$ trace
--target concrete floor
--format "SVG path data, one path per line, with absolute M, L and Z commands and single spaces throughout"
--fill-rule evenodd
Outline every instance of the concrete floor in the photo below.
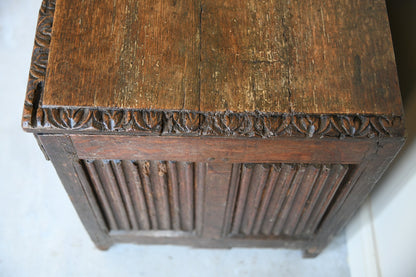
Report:
M 10 1 L 0 0 L 0 92 L 2 120 L 0 126 L 0 276 L 172 276 L 350 276 L 344 235 L 337 237 L 329 247 L 316 259 L 302 259 L 301 251 L 291 250 L 238 249 L 226 250 L 204 250 L 173 246 L 155 246 L 117 245 L 104 252 L 96 249 L 83 228 L 51 164 L 45 160 L 32 135 L 24 133 L 20 127 L 20 121 L 37 18 L 37 13 L 41 0 L 16 0 Z

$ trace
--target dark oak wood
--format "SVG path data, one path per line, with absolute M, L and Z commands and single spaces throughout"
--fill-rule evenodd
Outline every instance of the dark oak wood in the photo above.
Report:
M 369 1 L 349 0 L 263 1 L 211 0 L 189 1 L 92 1 L 44 0 L 40 10 L 22 122 L 23 129 L 34 133 L 46 157 L 51 160 L 89 235 L 100 249 L 106 249 L 114 243 L 127 242 L 146 244 L 177 244 L 198 247 L 283 247 L 304 249 L 304 256 L 313 257 L 320 253 L 335 234 L 341 230 L 370 192 L 403 143 L 405 134 L 403 113 L 385 4 L 382 0 Z
M 275 189 L 275 185 L 278 179 L 276 178 L 280 177 L 280 173 L 283 169 L 281 167 L 277 167 L 273 165 L 270 172 L 263 195 L 262 201 L 260 205 L 258 213 L 253 227 L 252 234 L 254 235 L 258 235 L 265 219 L 265 216 L 268 210 L 269 205 L 272 198 L 272 194 Z
M 164 159 L 178 161 L 222 162 L 237 163 L 241 162 L 262 163 L 278 162 L 327 163 L 341 162 L 346 163 L 359 163 L 365 156 L 367 151 L 375 151 L 374 140 L 333 140 L 311 139 L 304 140 L 300 139 L 279 139 L 275 140 L 253 139 L 213 138 L 198 137 L 194 138 L 182 137 L 157 137 L 103 136 L 88 136 L 70 135 L 80 158 L 111 159 L 134 159 L 139 160 L 148 158 L 154 160 L 160 160 Z
M 75 92 L 83 85 L 99 86 L 102 82 L 82 81 L 85 78 L 71 78 L 71 73 L 82 71 L 86 73 L 83 67 L 76 67 L 56 82 L 63 82 L 62 86 L 68 88 L 67 93 L 60 88 L 56 99 L 67 99 L 55 105 L 47 105 L 48 94 L 45 90 L 45 81 L 47 69 L 57 66 L 55 62 L 51 62 L 52 66 L 48 65 L 51 40 L 59 36 L 50 36 L 54 25 L 54 34 L 59 33 L 61 28 L 75 27 L 61 35 L 69 34 L 68 38 L 62 37 L 65 42 L 61 47 L 56 47 L 56 51 L 51 50 L 51 60 L 55 55 L 61 59 L 65 59 L 61 63 L 63 67 L 72 66 L 67 61 L 72 59 L 65 50 L 76 56 L 80 53 L 73 49 L 81 49 L 80 52 L 86 51 L 94 56 L 93 60 L 87 59 L 91 64 L 95 65 L 98 73 L 109 64 L 98 64 L 103 60 L 109 60 L 108 56 L 103 57 L 101 51 L 96 51 L 96 44 L 114 43 L 119 40 L 82 40 L 78 37 L 95 35 L 100 39 L 101 33 L 95 32 L 86 32 L 76 33 L 80 31 L 79 20 L 71 20 L 70 16 L 63 18 L 59 17 L 59 12 L 68 13 L 75 17 L 87 13 L 98 13 L 110 10 L 110 3 L 97 3 L 97 8 L 88 8 L 93 3 L 76 1 L 71 3 L 71 7 L 79 6 L 80 9 L 64 10 L 69 1 L 58 1 L 57 9 L 54 0 L 44 0 L 39 15 L 39 20 L 33 53 L 22 123 L 23 128 L 28 131 L 53 133 L 66 132 L 99 133 L 125 132 L 131 134 L 166 134 L 199 135 L 241 136 L 248 137 L 257 136 L 261 137 L 290 136 L 343 137 L 347 136 L 352 137 L 393 136 L 404 136 L 403 127 L 401 102 L 397 84 L 397 78 L 394 67 L 390 66 L 394 63 L 391 47 L 390 35 L 383 1 L 378 0 L 376 4 L 363 3 L 351 0 L 343 3 L 328 3 L 324 6 L 321 1 L 312 1 L 307 3 L 308 5 L 294 1 L 289 6 L 278 1 L 267 3 L 248 2 L 247 7 L 236 1 L 230 5 L 219 2 L 216 7 L 215 1 L 199 2 L 200 21 L 198 25 L 202 26 L 204 6 L 220 8 L 222 4 L 225 10 L 236 16 L 240 13 L 245 16 L 248 11 L 258 10 L 265 10 L 264 5 L 270 5 L 268 11 L 264 13 L 256 13 L 253 18 L 245 23 L 249 30 L 244 38 L 238 38 L 244 41 L 249 41 L 257 36 L 250 29 L 257 19 L 262 27 L 256 29 L 259 33 L 266 31 L 278 35 L 282 28 L 274 18 L 274 24 L 263 24 L 262 17 L 270 18 L 269 12 L 281 7 L 282 12 L 275 12 L 282 17 L 282 26 L 285 22 L 283 41 L 279 41 L 262 45 L 262 40 L 256 40 L 257 46 L 251 49 L 256 53 L 256 47 L 263 48 L 271 47 L 270 53 L 277 50 L 272 48 L 279 44 L 285 45 L 289 43 L 288 37 L 293 34 L 289 31 L 291 26 L 287 24 L 286 12 L 293 17 L 292 13 L 295 7 L 302 9 L 306 7 L 312 8 L 318 6 L 321 17 L 322 29 L 316 28 L 313 21 L 300 23 L 293 22 L 293 28 L 304 27 L 306 31 L 314 33 L 324 31 L 324 21 L 334 15 L 328 13 L 328 18 L 323 17 L 323 8 L 327 7 L 334 12 L 336 21 L 341 20 L 341 28 L 334 31 L 335 37 L 339 39 L 332 49 L 335 54 L 334 59 L 340 58 L 343 68 L 357 58 L 347 51 L 339 53 L 338 48 L 344 47 L 343 35 L 345 36 L 344 40 L 351 42 L 351 37 L 364 37 L 366 42 L 362 45 L 353 43 L 349 49 L 355 50 L 352 46 L 357 47 L 363 46 L 365 49 L 355 49 L 361 53 L 366 53 L 370 62 L 365 64 L 357 63 L 354 80 L 362 80 L 360 73 L 371 71 L 365 82 L 372 85 L 373 89 L 357 95 L 357 87 L 351 90 L 351 82 L 343 82 L 340 87 L 317 91 L 313 84 L 312 99 L 308 95 L 312 93 L 308 89 L 293 96 L 290 92 L 290 97 L 299 97 L 298 102 L 305 106 L 300 110 L 293 109 L 294 104 L 289 108 L 279 109 L 277 103 L 285 100 L 278 94 L 274 96 L 269 108 L 260 105 L 253 110 L 253 101 L 249 103 L 245 100 L 246 96 L 253 93 L 237 90 L 232 92 L 237 102 L 245 101 L 249 105 L 241 110 L 235 109 L 227 109 L 224 113 L 224 107 L 219 106 L 210 112 L 202 109 L 195 109 L 183 107 L 177 108 L 176 103 L 185 97 L 182 91 L 176 94 L 174 99 L 169 98 L 169 106 L 164 106 L 149 108 L 146 101 L 139 101 L 141 93 L 136 93 L 138 108 L 134 109 L 129 108 L 119 109 L 112 104 L 98 108 L 91 103 L 78 104 L 65 102 L 69 99 L 76 101 L 85 98 L 91 98 L 91 94 L 101 93 L 99 97 L 107 99 L 113 98 L 121 94 L 106 92 L 109 86 L 103 86 L 93 91 L 83 89 L 81 93 Z M 116 15 L 118 8 L 117 4 L 110 13 L 114 15 L 110 23 L 108 15 L 100 17 L 99 27 L 106 22 L 114 27 L 115 19 L 119 20 L 128 13 L 137 13 L 138 9 L 128 9 Z M 318 74 L 312 78 L 303 78 L 303 83 L 299 87 L 323 78 L 333 78 L 334 72 L 312 71 Z M 212 41 L 200 41 L 201 30 L 198 30 L 198 39 L 200 46 L 200 61 L 196 61 L 199 65 L 199 76 L 205 68 L 202 59 L 202 45 Z M 302 74 L 292 75 L 296 80 L 282 82 L 281 86 L 285 89 L 291 91 L 298 89 L 298 87 L 289 88 Z M 207 96 L 205 101 L 211 101 L 214 105 L 217 100 L 227 94 L 227 99 L 231 94 L 224 89 L 216 97 Z M 308 75 L 315 66 L 314 53 L 306 51 L 303 59 L 312 59 L 311 69 L 304 71 Z M 366 28 L 355 23 L 365 19 L 365 24 L 374 28 L 365 33 L 361 34 L 362 30 Z M 220 24 L 227 26 L 228 18 L 223 22 L 212 22 L 212 26 L 208 24 L 207 29 L 212 28 Z M 217 36 L 211 36 L 212 40 L 223 43 L 226 39 L 217 33 Z M 199 92 L 191 95 L 201 98 L 203 85 L 200 76 Z M 208 63 L 207 68 L 213 68 L 222 63 L 222 59 L 217 59 L 214 64 Z M 348 80 L 352 75 L 347 72 L 336 80 Z M 151 97 L 153 101 L 160 96 L 158 91 L 150 90 L 152 93 Z M 219 47 L 218 52 L 222 52 L 236 44 Z M 330 64 L 325 59 L 321 59 L 322 67 L 327 68 Z M 268 81 L 272 80 L 276 75 L 270 74 L 262 78 Z M 47 84 L 54 83 L 49 80 L 60 74 L 59 72 L 50 75 Z M 153 4 L 142 1 L 142 8 L 145 9 L 147 4 L 151 9 Z M 109 53 L 108 46 L 99 49 L 110 55 L 115 51 Z M 289 59 L 290 63 L 284 66 L 289 67 L 299 59 Z M 66 82 L 78 82 L 80 79 L 82 84 L 73 84 L 67 87 Z M 205 15 L 207 22 L 213 16 L 205 11 Z M 333 105 L 334 102 L 338 108 L 334 110 L 325 105 Z M 383 55 L 374 55 L 379 49 L 383 49 Z M 98 28 L 101 32 L 105 32 L 113 28 Z M 74 43 L 81 43 L 88 51 L 78 45 L 70 47 Z M 147 35 L 157 41 L 160 37 L 154 38 L 155 33 Z M 74 63 L 80 62 L 84 63 L 84 59 L 74 59 Z M 119 47 L 125 50 L 128 46 L 120 43 Z M 171 25 L 176 26 L 178 21 L 171 20 Z M 58 10 L 57 20 L 54 16 L 55 8 Z M 89 74 L 94 75 L 95 70 L 87 70 Z M 208 52 L 220 45 L 212 45 Z M 121 68 L 117 72 L 132 71 Z M 212 82 L 216 83 L 215 78 L 208 76 Z M 237 60 L 231 61 L 237 65 L 241 61 Z M 309 14 L 308 8 L 307 10 L 299 14 Z M 59 46 L 59 40 L 51 44 Z M 187 51 L 188 55 L 194 56 L 192 51 Z M 319 44 L 310 49 L 319 49 Z M 127 20 L 130 27 L 135 24 Z M 282 55 L 286 55 L 286 51 L 279 51 Z M 310 40 L 309 34 L 303 40 Z M 306 45 L 308 50 L 313 44 L 311 41 L 311 45 Z M 355 110 L 354 105 L 362 108 Z M 302 65 L 299 69 L 308 69 Z M 257 72 L 252 67 L 253 75 Z M 257 97 L 261 102 L 264 97 Z M 361 68 L 370 66 L 369 70 Z M 328 43 L 330 42 L 328 32 L 327 34 Z M 173 8 L 165 8 L 171 12 Z M 228 78 L 226 82 L 234 82 Z M 305 114 L 308 110 L 313 114 Z M 173 5 L 179 7 L 181 3 Z M 155 14 L 161 10 L 156 11 L 152 9 Z M 354 22 L 352 26 L 347 22 Z M 238 33 L 239 28 L 233 30 Z M 102 84 L 106 84 L 108 77 Z M 61 56 L 60 52 L 67 53 Z M 311 15 L 315 21 L 316 16 Z M 379 61 L 377 63 L 371 62 L 375 60 Z M 311 9 L 311 14 L 316 12 Z M 237 12 L 235 8 L 241 8 Z M 140 28 L 148 27 L 140 25 Z M 378 47 L 372 47 L 374 43 Z M 223 105 L 227 101 L 221 101 Z M 138 4 L 134 1 L 133 6 Z M 135 14 L 139 17 L 144 15 Z M 232 29 L 229 34 L 233 35 Z M 132 84 L 127 82 L 128 87 Z M 57 23 L 53 25 L 54 19 Z M 73 37 L 69 36 L 75 32 Z M 193 14 L 193 11 L 186 14 Z M 61 23 L 67 20 L 66 24 Z M 123 2 L 121 6 L 127 4 Z M 80 8 L 85 5 L 85 9 Z M 91 21 L 95 19 L 87 18 Z M 168 41 L 171 36 L 167 36 Z M 292 48 L 297 51 L 297 47 Z M 169 67 L 165 70 L 169 72 Z M 384 76 L 379 78 L 376 76 Z
M 216 239 L 221 238 L 223 234 L 223 227 L 225 216 L 225 210 L 227 203 L 227 197 L 232 165 L 231 164 L 211 163 L 206 166 L 205 181 L 204 200 L 203 219 L 202 236 L 203 238 Z
M 50 56 L 50 65 L 46 75 L 50 76 L 44 90 L 49 92 L 42 97 L 43 104 L 49 106 L 61 106 L 64 101 L 66 106 L 151 108 L 155 109 L 166 108 L 197 110 L 199 105 L 198 85 L 199 37 L 199 6 L 196 1 L 168 1 L 158 0 L 130 1 L 126 0 L 114 2 L 108 1 L 82 1 L 60 0 L 56 4 L 54 25 Z
M 84 170 L 78 160 L 71 141 L 68 136 L 62 135 L 55 135 L 51 136 L 45 135 L 39 135 L 38 137 L 55 168 L 57 173 L 63 184 L 81 220 L 88 232 L 91 238 L 98 248 L 103 249 L 109 248 L 112 244 L 112 240 L 108 234 L 108 229 L 90 186 L 90 182 Z
M 175 233 L 163 231 L 156 236 L 154 233 L 142 232 L 111 231 L 109 236 L 113 239 L 114 243 L 134 243 L 146 245 L 148 244 L 157 245 L 184 245 L 196 248 L 209 248 L 228 249 L 234 247 L 245 247 L 268 248 L 284 248 L 301 249 L 307 247 L 309 243 L 307 241 L 299 239 L 281 239 L 281 240 L 262 238 L 264 239 L 252 239 L 250 240 L 242 238 L 233 238 L 235 239 L 223 238 L 216 239 L 208 238 L 197 238 L 193 235 L 188 233 L 187 234 L 175 232 Z
M 117 230 L 117 224 L 112 210 L 110 206 L 110 203 L 107 197 L 107 194 L 105 193 L 103 185 L 102 185 L 98 174 L 93 163 L 86 163 L 87 170 L 92 182 L 94 185 L 95 191 L 97 194 L 101 202 L 101 205 L 106 215 L 106 218 L 108 223 L 108 227 L 111 229 Z
M 120 188 L 120 191 L 122 196 L 123 202 L 126 208 L 126 212 L 128 216 L 128 220 L 132 229 L 134 230 L 138 230 L 139 228 L 134 209 L 132 198 L 130 194 L 124 174 L 121 163 L 120 161 L 111 161 L 111 164 L 114 171 L 117 182 Z
M 397 77 L 385 3 L 381 0 L 371 2 L 358 0 L 340 1 L 266 1 L 212 0 L 192 1 L 188 0 L 168 2 L 164 1 L 81 1 L 59 0 L 56 6 L 49 66 L 47 72 L 48 81 L 42 99 L 42 106 L 113 107 L 139 109 L 174 110 L 189 110 L 206 112 L 229 111 L 238 112 L 255 111 L 268 112 L 392 114 L 400 115 L 402 111 Z
M 142 183 L 140 179 L 138 171 L 135 167 L 131 161 L 122 161 L 123 171 L 126 177 L 129 188 L 129 193 L 133 196 L 131 196 L 134 202 L 136 216 L 139 224 L 139 228 L 142 230 L 150 230 L 150 223 L 149 219 L 147 215 L 148 214 L 145 199 L 143 192 L 143 188 Z
M 366 158 L 356 169 L 353 176 L 349 178 L 349 182 L 335 200 L 332 208 L 328 210 L 326 217 L 321 223 L 320 229 L 323 230 L 317 236 L 315 245 L 307 250 L 316 256 L 320 253 L 334 235 L 345 226 L 357 210 L 357 207 L 361 206 L 393 159 L 404 144 L 404 138 L 386 138 L 378 141 L 378 151 L 369 154 Z

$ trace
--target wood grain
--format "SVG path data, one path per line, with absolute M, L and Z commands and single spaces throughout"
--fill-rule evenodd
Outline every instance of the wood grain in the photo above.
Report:
M 157 214 L 155 203 L 155 200 L 153 196 L 152 183 L 150 177 L 150 165 L 149 161 L 138 161 L 138 166 L 140 177 L 143 185 L 145 200 L 146 198 L 146 203 L 148 210 L 148 215 L 150 219 L 151 225 L 151 230 L 155 230 L 159 229 Z
M 225 213 L 223 228 L 222 232 L 224 237 L 227 235 L 232 226 L 234 214 L 235 206 L 236 208 L 237 194 L 239 190 L 239 189 L 241 174 L 241 164 L 233 164 L 231 169 L 231 173 L 229 187 L 227 195 L 227 199 Z
M 180 218 L 179 194 L 177 170 L 175 162 L 170 161 L 168 162 L 167 163 L 167 171 L 169 176 L 168 183 L 169 190 L 170 196 L 171 218 L 172 220 L 172 228 L 175 230 L 180 230 L 181 223 Z
M 167 175 L 167 171 L 166 166 L 164 162 L 156 161 L 150 161 L 150 171 L 152 182 L 152 190 L 155 201 L 157 213 L 158 223 L 160 227 L 159 230 L 169 230 L 171 227 L 170 211 L 169 206 L 168 197 Z
M 66 105 L 71 106 L 138 108 L 155 109 L 165 108 L 199 110 L 198 68 L 199 54 L 199 8 L 196 1 L 187 0 L 175 1 L 151 0 L 137 1 L 133 0 L 111 1 L 85 1 L 59 0 L 56 5 L 55 16 L 47 76 L 46 93 L 43 97 L 43 105 L 52 106 Z
M 241 1 L 187 0 L 166 2 L 161 0 L 153 1 L 79 1 L 59 0 L 56 5 L 53 33 L 49 56 L 45 90 L 42 97 L 42 107 L 90 107 L 163 110 L 187 110 L 205 112 L 231 111 L 236 112 L 297 113 L 326 114 L 369 114 L 402 115 L 402 108 L 385 4 L 383 0 L 367 1 L 354 0 L 342 1 L 316 0 L 298 1 Z
M 111 206 L 100 179 L 94 164 L 93 161 L 87 161 L 84 163 L 87 169 L 89 177 L 91 178 L 91 181 L 94 187 L 95 192 L 98 196 L 101 206 L 104 211 L 108 226 L 109 229 L 117 230 L 118 228 Z
M 128 188 L 127 184 L 122 167 L 121 161 L 115 160 L 117 161 L 111 161 L 111 165 L 118 184 L 126 211 L 128 215 L 128 219 L 131 225 L 131 229 L 134 230 L 139 230 L 139 226 L 137 221 L 133 203 L 131 196 L 131 194 Z
M 315 245 L 312 249 L 315 257 L 329 243 L 331 238 L 338 232 L 343 229 L 356 212 L 358 206 L 362 205 L 375 185 L 405 142 L 403 138 L 390 138 L 388 139 L 380 139 L 379 144 L 379 151 L 371 154 L 356 168 L 343 189 L 336 197 L 334 202 L 334 206 L 329 209 L 316 234 Z
M 244 211 L 246 203 L 249 187 L 252 178 L 253 170 L 253 165 L 249 164 L 247 164 L 242 166 L 241 173 L 241 182 L 239 185 L 239 192 L 237 200 L 235 213 L 233 219 L 232 229 L 231 230 L 231 234 L 237 234 L 240 232 L 241 224 L 244 215 Z
M 98 160 L 93 162 L 102 181 L 104 190 L 106 193 L 112 208 L 119 229 L 126 230 L 130 229 L 125 207 L 121 197 L 120 191 L 119 191 L 117 182 L 108 160 L 100 161 L 102 160 Z
M 224 234 L 233 237 L 254 237 L 258 238 L 265 237 L 296 237 L 311 239 L 322 219 L 329 206 L 336 208 L 336 204 L 332 200 L 335 193 L 343 194 L 342 189 L 338 190 L 340 184 L 344 179 L 350 165 L 283 164 L 241 164 L 234 166 L 229 191 L 239 190 L 237 194 L 232 193 L 228 195 L 227 213 L 232 213 L 225 219 L 232 221 L 223 223 L 225 227 Z M 328 192 L 321 194 L 323 187 L 328 188 Z M 240 178 L 236 178 L 236 173 L 240 173 Z M 240 171 L 235 167 L 241 167 Z
M 204 226 L 204 217 L 203 219 L 205 206 L 204 200 L 205 192 L 205 182 L 207 167 L 207 163 L 196 163 L 195 176 L 195 229 L 198 236 L 201 236 L 203 231 Z
M 306 171 L 306 167 L 300 166 L 296 168 L 296 172 L 293 178 L 288 190 L 283 193 L 284 201 L 278 218 L 272 230 L 273 235 L 278 235 L 282 233 L 284 227 L 287 220 L 290 216 L 290 212 L 294 203 L 295 198 L 302 183 Z
M 254 246 L 303 247 L 308 255 L 316 255 L 346 222 L 364 199 L 403 143 L 404 121 L 384 0 L 363 1 L 297 0 L 288 1 L 188 0 L 165 1 L 161 0 L 80 1 L 44 0 L 39 17 L 22 123 L 25 130 L 36 132 L 41 146 L 53 163 L 90 236 L 100 249 L 106 249 L 114 242 L 167 243 L 209 247 Z
M 372 140 L 346 140 L 294 139 L 280 139 L 274 140 L 252 139 L 218 138 L 190 137 L 140 137 L 95 135 L 89 136 L 70 135 L 80 158 L 88 159 L 92 158 L 99 159 L 130 159 L 141 160 L 145 159 L 158 160 L 240 163 L 271 163 L 275 162 L 312 163 L 332 163 L 336 162 L 349 163 L 359 163 L 367 151 L 374 151 Z
M 268 207 L 271 199 L 272 198 L 272 194 L 275 188 L 275 185 L 279 176 L 280 171 L 283 170 L 279 167 L 272 165 L 270 173 L 264 190 L 263 197 L 258 212 L 253 228 L 252 233 L 254 235 L 258 235 L 260 231 Z
M 387 14 L 384 0 L 369 1 L 353 0 L 344 1 L 318 0 L 297 0 L 291 2 L 289 23 L 291 52 L 289 60 L 290 82 L 293 110 L 308 113 L 378 113 L 397 114 L 402 114 L 400 93 Z
M 94 199 L 98 204 L 100 212 L 107 221 L 108 229 L 113 231 L 117 230 L 134 231 L 162 231 L 195 232 L 201 234 L 203 226 L 205 179 L 206 164 L 187 162 L 163 161 L 154 161 L 144 160 L 140 161 L 128 160 L 101 160 L 81 160 L 91 181 L 85 186 L 95 192 Z
M 284 164 L 281 170 L 273 193 L 270 202 L 269 207 L 265 214 L 263 224 L 261 228 L 261 233 L 265 235 L 271 234 L 273 227 L 278 219 L 279 214 L 284 203 L 286 196 L 288 190 L 292 181 L 293 177 L 296 174 L 295 169 L 292 165 Z
M 205 178 L 203 221 L 202 238 L 208 238 L 212 240 L 216 240 L 222 238 L 224 234 L 223 231 L 223 226 L 225 223 L 227 202 L 232 168 L 232 164 L 218 163 L 209 163 L 206 165 Z
M 289 93 L 286 73 L 287 53 L 285 39 L 282 31 L 283 1 L 273 1 L 269 2 L 252 0 L 246 1 L 232 0 L 226 1 L 202 0 L 201 29 L 201 111 L 221 111 L 228 110 L 239 112 L 259 110 L 265 112 L 289 112 Z
M 110 236 L 114 241 L 116 243 L 135 243 L 143 245 L 184 245 L 199 248 L 211 248 L 228 249 L 234 247 L 268 248 L 290 248 L 295 249 L 312 247 L 313 244 L 309 241 L 302 239 L 290 239 L 290 240 L 262 238 L 260 239 L 252 240 L 241 238 L 218 238 L 214 239 L 210 238 L 198 238 L 187 232 L 160 231 L 159 235 L 153 232 L 111 231 Z
M 194 227 L 194 174 L 194 167 L 193 163 L 187 162 L 178 162 L 177 165 L 178 174 L 179 196 L 181 212 L 181 225 L 184 230 L 188 231 L 192 231 Z
M 314 210 L 309 217 L 306 229 L 306 234 L 311 234 L 315 231 L 319 224 L 326 211 L 337 191 L 348 170 L 348 168 L 340 165 L 336 165 L 326 181 L 325 187 L 319 196 L 317 200 L 316 199 L 317 204 L 314 208 Z M 356 178 L 362 173 L 362 169 L 360 170 L 355 169 L 352 175 L 349 179 L 349 185 L 341 191 L 341 196 L 346 197 L 348 191 L 351 187 L 351 184 L 355 183 Z
M 105 219 L 99 210 L 99 206 L 91 189 L 87 174 L 81 164 L 76 158 L 76 155 L 69 137 L 64 135 L 53 136 L 41 135 L 39 139 L 55 167 L 58 175 L 63 184 L 65 189 L 81 220 L 92 240 L 98 248 L 103 250 L 107 249 L 112 245 L 113 241 L 108 234 L 108 227 L 106 226 Z
M 320 170 L 319 171 L 319 167 L 315 167 L 314 165 L 308 165 L 305 172 L 305 176 L 302 181 L 301 186 L 295 196 L 293 202 L 290 212 L 290 214 L 287 219 L 285 223 L 285 227 L 283 229 L 283 234 L 289 235 L 293 235 L 294 232 L 298 224 L 300 218 L 304 212 L 311 191 L 315 186 L 315 182 Z M 310 201 L 314 201 L 311 198 Z
M 314 186 L 312 188 L 311 195 L 308 201 L 305 203 L 306 205 L 300 219 L 295 231 L 295 235 L 299 235 L 304 231 L 306 224 L 310 217 L 312 212 L 313 212 L 315 207 L 318 203 L 318 197 L 321 193 L 328 178 L 329 174 L 331 170 L 328 166 L 324 165 L 321 169 L 319 176 L 316 181 Z
M 253 226 L 257 216 L 258 211 L 263 195 L 263 190 L 266 184 L 267 179 L 270 169 L 270 165 L 266 164 L 257 164 L 255 167 L 247 196 L 247 200 L 245 206 L 244 217 L 241 224 L 241 232 L 247 235 L 251 234 Z
M 125 160 L 121 162 L 122 164 L 123 171 L 125 174 L 130 193 L 132 198 L 134 202 L 135 214 L 136 212 L 138 223 L 139 221 L 139 226 L 141 230 L 150 230 L 150 223 L 148 215 L 148 209 L 147 209 L 143 186 L 136 166 L 134 165 L 132 161 Z

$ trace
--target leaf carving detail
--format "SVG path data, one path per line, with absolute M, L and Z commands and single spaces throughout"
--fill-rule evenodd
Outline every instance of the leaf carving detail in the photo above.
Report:
M 48 120 L 47 124 L 59 127 L 63 129 L 69 129 L 73 130 L 86 128 L 91 118 L 91 113 L 89 109 L 81 109 L 75 110 L 63 108 L 55 108 L 51 109 L 45 109 L 46 113 L 44 120 Z
M 162 128 L 162 114 L 161 112 L 153 111 L 136 111 L 133 116 L 135 121 L 135 125 L 139 130 L 148 131 L 160 132 Z
M 150 132 L 158 134 L 183 134 L 232 136 L 259 137 L 287 136 L 318 137 L 369 137 L 391 135 L 390 129 L 401 124 L 400 119 L 376 116 L 340 115 L 328 115 L 312 116 L 308 115 L 264 114 L 255 113 L 251 114 L 219 113 L 176 112 L 150 111 L 105 110 L 51 108 L 45 109 L 46 113 L 45 119 L 40 120 L 37 127 L 80 130 L 89 129 L 101 131 Z

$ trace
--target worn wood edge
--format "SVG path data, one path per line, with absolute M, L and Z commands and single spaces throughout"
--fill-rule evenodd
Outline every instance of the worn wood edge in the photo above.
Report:
M 135 231 L 115 230 L 111 230 L 109 233 L 110 236 L 115 237 L 122 237 L 124 236 L 146 238 L 191 238 L 196 239 L 197 237 L 195 232 L 191 231 L 169 230 L 143 230 Z
M 87 133 L 107 132 L 112 133 L 165 135 L 224 136 L 259 137 L 299 136 L 304 137 L 358 137 L 362 138 L 378 136 L 404 137 L 404 121 L 402 115 L 358 114 L 318 114 L 286 113 L 266 113 L 259 111 L 243 113 L 236 113 L 231 111 L 219 112 L 207 112 L 180 110 L 174 111 L 106 108 L 66 107 L 42 107 L 41 100 L 44 88 L 55 7 L 55 0 L 43 0 L 40 10 L 37 27 L 22 120 L 22 126 L 25 131 L 39 133 L 58 133 L 62 132 Z
M 279 239 L 273 238 L 268 239 L 266 238 L 252 238 L 250 241 L 243 238 L 214 238 L 216 239 L 196 237 L 194 233 L 187 232 L 165 231 L 150 232 L 132 231 L 111 231 L 109 234 L 115 243 L 134 243 L 144 245 L 167 245 L 165 244 L 173 245 L 190 246 L 196 248 L 223 248 L 244 247 L 267 248 L 278 248 L 301 249 L 307 249 L 311 247 L 310 241 L 308 240 L 283 237 Z
M 40 149 L 44 156 L 47 161 L 50 161 L 50 158 L 46 151 L 45 147 L 44 146 L 40 140 L 39 136 L 40 134 L 35 133 L 33 134 Z
M 322 220 L 313 240 L 311 241 L 311 245 L 305 252 L 305 257 L 314 257 L 320 253 L 332 240 L 335 236 L 343 230 L 353 217 L 359 210 L 358 208 L 362 206 L 367 198 L 376 186 L 383 175 L 402 148 L 405 142 L 406 138 L 380 138 L 377 142 L 377 149 L 373 152 L 369 152 L 368 155 L 355 171 L 365 171 L 358 174 L 359 175 L 347 192 L 345 196 L 341 195 L 342 199 L 341 203 L 336 202 L 338 207 L 331 208 Z
M 65 189 L 80 219 L 91 239 L 97 247 L 102 250 L 107 249 L 114 243 L 108 233 L 108 229 L 103 218 L 94 196 L 89 186 L 87 185 L 88 181 L 83 169 L 81 169 L 81 165 L 78 160 L 71 141 L 69 137 L 61 135 L 62 136 L 40 136 L 39 139 L 48 154 Z
M 67 132 L 92 134 L 97 133 L 108 133 L 142 135 L 173 135 L 208 136 L 260 137 L 264 138 L 277 137 L 316 137 L 320 138 L 329 137 L 343 138 L 348 137 L 364 138 L 383 137 L 404 137 L 404 121 L 401 116 L 389 115 L 363 115 L 323 114 L 319 115 L 301 114 L 264 113 L 260 112 L 236 113 L 230 111 L 220 112 L 176 111 L 146 110 L 130 110 L 73 108 L 45 108 L 39 107 L 31 121 L 24 122 L 23 127 L 26 131 L 38 133 Z
M 41 96 L 43 92 L 49 53 L 49 48 L 51 40 L 52 28 L 55 9 L 55 0 L 43 0 L 39 12 L 38 20 L 37 24 L 33 50 L 26 93 L 22 118 L 22 125 L 23 129 L 33 128 L 37 117 L 36 113 L 40 110 L 39 105 Z
M 278 162 L 287 163 L 338 163 L 357 164 L 361 162 L 367 151 L 373 151 L 376 147 L 377 139 L 356 140 L 352 138 L 339 139 L 329 138 L 324 140 L 316 138 L 277 138 L 273 139 L 251 138 L 197 137 L 177 137 L 167 136 L 153 137 L 149 136 L 95 135 L 81 135 L 69 135 L 80 159 L 146 160 L 159 160 L 203 162 L 214 163 L 274 163 Z

